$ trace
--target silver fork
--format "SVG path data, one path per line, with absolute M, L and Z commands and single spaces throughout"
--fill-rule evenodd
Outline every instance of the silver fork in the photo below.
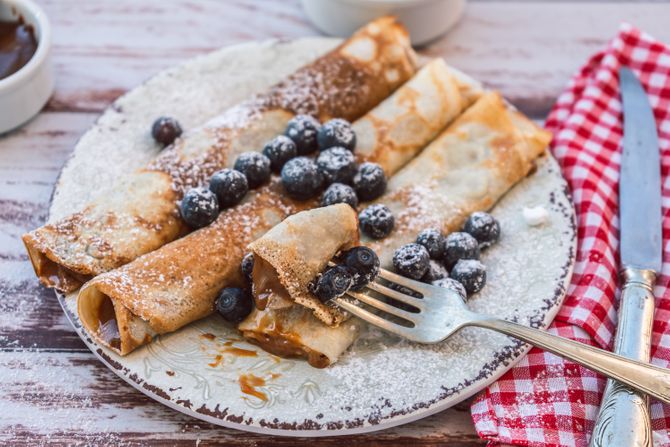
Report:
M 408 279 L 381 268 L 378 279 L 368 284 L 367 288 L 386 298 L 386 302 L 369 294 L 349 291 L 348 296 L 380 311 L 372 312 L 343 297 L 334 299 L 337 305 L 364 320 L 382 329 L 419 343 L 433 344 L 443 341 L 465 326 L 473 326 L 490 329 L 513 337 L 575 362 L 665 402 L 670 404 L 670 370 L 627 358 L 610 352 L 499 318 L 471 311 L 461 296 L 457 292 Z M 407 289 L 421 296 L 420 298 L 403 293 L 381 283 L 379 278 Z M 393 302 L 406 304 L 415 308 L 414 312 L 399 307 Z

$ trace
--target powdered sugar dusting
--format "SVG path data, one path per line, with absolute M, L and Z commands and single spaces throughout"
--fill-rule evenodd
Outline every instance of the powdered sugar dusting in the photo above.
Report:
M 180 389 L 169 393 L 172 402 L 189 400 L 191 410 L 181 409 L 199 417 L 206 416 L 191 409 L 224 404 L 228 414 L 240 415 L 241 427 L 275 419 L 288 424 L 314 421 L 312 426 L 340 430 L 363 426 L 385 426 L 404 414 L 427 414 L 449 406 L 472 394 L 503 373 L 520 352 L 518 344 L 505 336 L 478 328 L 466 328 L 445 342 L 434 345 L 418 345 L 369 327 L 338 363 L 324 370 L 313 369 L 304 361 L 279 360 L 260 350 L 254 359 L 238 358 L 213 372 L 206 365 L 211 359 L 200 361 L 191 353 L 203 332 L 213 333 L 224 339 L 237 340 L 237 333 L 231 330 L 215 315 L 156 341 L 125 358 L 106 353 L 128 369 L 122 376 L 133 373 L 164 390 L 175 387 L 176 380 L 165 374 L 151 373 L 148 377 L 145 367 L 147 361 L 160 371 L 162 367 L 174 371 L 174 364 L 190 372 L 178 380 Z M 510 192 L 492 212 L 502 226 L 501 241 L 483 252 L 482 259 L 487 268 L 487 285 L 481 292 L 470 297 L 468 304 L 471 309 L 499 316 L 534 326 L 546 326 L 556 312 L 569 277 L 574 239 L 570 203 L 563 193 L 564 185 L 553 158 L 541 160 L 538 171 Z M 260 369 L 283 374 L 265 391 L 273 395 L 272 406 L 238 397 L 237 376 Z M 521 212 L 526 203 L 544 203 L 551 216 L 549 224 L 538 227 L 528 227 Z M 210 384 L 207 398 L 202 394 L 202 379 Z M 215 416 L 207 420 L 240 426 Z M 248 221 L 243 231 L 253 232 L 254 221 Z M 244 342 L 236 342 L 241 348 L 255 349 Z M 74 311 L 75 302 L 70 298 L 67 305 Z M 197 380 L 190 373 L 203 378 Z
M 150 134 L 151 124 L 156 117 L 163 115 L 173 116 L 180 122 L 184 130 L 183 140 L 198 126 L 256 93 L 261 92 L 307 63 L 335 46 L 339 40 L 322 38 L 280 43 L 276 41 L 246 44 L 226 48 L 189 61 L 182 65 L 163 72 L 117 100 L 97 121 L 94 128 L 79 140 L 72 157 L 62 171 L 52 202 L 49 221 L 54 222 L 83 207 L 97 196 L 104 196 L 120 176 L 130 173 L 145 166 L 160 153 L 161 147 L 154 142 Z M 228 125 L 239 128 L 253 116 L 229 112 L 220 117 Z M 212 169 L 202 166 L 203 174 L 194 176 L 199 179 Z M 214 120 L 208 124 L 217 128 L 224 123 Z
M 481 389 L 506 369 L 520 351 L 515 343 L 505 336 L 478 329 L 465 329 L 446 342 L 428 346 L 415 345 L 370 327 L 339 362 L 326 370 L 311 369 L 304 361 L 281 360 L 261 351 L 253 358 L 228 356 L 214 369 L 210 354 L 202 349 L 202 333 L 216 334 L 220 340 L 235 341 L 237 347 L 258 350 L 244 342 L 215 315 L 164 337 L 123 358 L 93 344 L 78 325 L 77 330 L 93 350 L 104 354 L 111 369 L 150 396 L 160 396 L 181 411 L 215 423 L 241 428 L 252 427 L 257 430 L 336 430 L 380 428 L 402 421 L 406 416 L 417 417 L 448 407 Z M 501 221 L 502 235 L 500 242 L 483 253 L 482 258 L 487 267 L 487 287 L 469 299 L 469 308 L 538 326 L 546 326 L 557 310 L 570 271 L 574 233 L 570 204 L 564 192 L 564 183 L 552 158 L 541 161 L 537 172 L 508 194 L 492 213 Z M 157 95 L 151 110 L 138 98 L 134 104 L 145 108 L 135 109 L 128 103 L 124 115 L 140 121 L 111 132 L 103 119 L 99 129 L 78 146 L 75 158 L 64 172 L 54 201 L 53 216 L 60 217 L 90 199 L 91 191 L 120 174 L 144 165 L 155 152 L 138 149 L 148 126 L 141 123 L 142 119 L 149 123 L 159 112 L 176 116 L 187 130 L 194 122 L 171 112 L 169 105 L 191 107 L 171 99 L 162 104 Z M 295 42 L 286 47 L 246 49 L 237 53 L 237 59 L 214 54 L 216 61 L 233 65 L 243 80 L 221 69 L 203 84 L 185 68 L 178 80 L 197 97 L 204 97 L 222 82 L 242 97 L 260 88 L 258 82 L 274 83 L 269 73 L 280 76 L 293 69 L 290 63 L 309 60 L 318 51 L 333 45 L 333 40 L 320 40 L 320 47 L 312 41 Z M 395 215 L 413 229 L 412 240 L 425 227 L 442 225 L 431 217 L 431 211 L 422 199 L 429 192 L 417 188 L 406 210 L 394 210 Z M 238 380 L 240 374 L 250 372 L 260 377 L 280 376 L 261 389 L 270 398 L 265 402 L 240 395 Z M 538 227 L 527 227 L 521 209 L 529 203 L 543 204 L 551 215 L 548 223 Z M 255 217 L 238 220 L 236 229 L 251 240 L 258 222 Z M 201 106 L 200 117 L 205 118 L 219 112 L 210 102 Z M 76 300 L 71 296 L 65 300 L 69 316 L 76 320 Z M 162 284 L 173 271 L 168 269 L 148 282 Z M 184 274 L 177 285 L 190 290 L 195 282 Z M 135 141 L 137 156 L 124 145 L 120 141 Z M 227 227 L 215 225 L 209 230 L 225 234 Z M 277 200 L 277 209 L 287 206 Z

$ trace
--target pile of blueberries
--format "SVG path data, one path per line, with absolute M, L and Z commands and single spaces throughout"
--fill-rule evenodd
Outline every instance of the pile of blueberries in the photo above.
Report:
M 376 163 L 367 162 L 357 165 L 355 161 L 356 134 L 348 121 L 338 118 L 328 121 L 322 125 L 312 116 L 298 115 L 290 120 L 284 133 L 265 144 L 262 152 L 244 152 L 235 160 L 234 169 L 222 169 L 211 176 L 208 188 L 194 188 L 186 192 L 180 205 L 182 219 L 194 230 L 213 223 L 221 209 L 237 205 L 250 189 L 254 189 L 268 182 L 273 172 L 280 175 L 283 188 L 289 196 L 297 200 L 309 200 L 321 194 L 321 205 L 326 206 L 338 203 L 347 203 L 355 209 L 361 201 L 370 201 L 379 197 L 386 191 L 387 181 L 383 169 Z M 480 251 L 497 242 L 500 236 L 500 224 L 494 217 L 484 212 L 474 212 L 467 220 L 461 232 L 454 232 L 445 237 L 439 230 L 432 228 L 421 231 L 415 242 L 403 246 L 394 251 L 393 264 L 396 271 L 406 277 L 453 290 L 465 297 L 480 291 L 486 283 L 486 267 L 479 261 Z M 370 248 L 359 246 L 338 255 L 337 263 L 318 275 L 310 285 L 310 290 L 324 303 L 351 290 L 360 290 L 377 276 L 379 269 L 379 258 Z M 240 323 L 252 310 L 253 302 L 250 292 L 253 256 L 250 252 L 243 259 L 241 268 L 247 282 L 246 288 L 226 287 L 220 293 L 216 302 L 217 311 L 229 322 Z M 390 234 L 394 226 L 394 216 L 389 208 L 381 204 L 372 204 L 359 213 L 360 230 L 373 239 L 382 239 Z M 166 147 L 183 133 L 179 124 L 174 118 L 160 117 L 152 125 L 152 134 L 155 140 Z
M 395 270 L 403 276 L 453 290 L 460 294 L 464 298 L 471 294 L 479 292 L 486 284 L 486 268 L 479 260 L 481 251 L 497 242 L 500 236 L 500 224 L 493 216 L 485 212 L 474 212 L 466 221 L 461 232 L 454 232 L 445 237 L 439 230 L 432 228 L 421 231 L 414 242 L 400 247 L 394 252 L 393 263 Z
M 332 119 L 322 125 L 313 117 L 306 115 L 298 115 L 290 120 L 284 133 L 267 142 L 261 152 L 244 152 L 236 159 L 233 169 L 223 169 L 213 174 L 207 187 L 192 188 L 185 193 L 179 207 L 182 218 L 190 228 L 197 229 L 208 225 L 214 221 L 221 210 L 238 204 L 250 190 L 268 183 L 273 172 L 279 174 L 285 192 L 293 199 L 304 201 L 321 195 L 321 205 L 325 206 L 337 203 L 347 203 L 355 209 L 360 201 L 374 200 L 385 193 L 387 182 L 383 169 L 377 164 L 369 162 L 357 164 L 355 159 L 356 135 L 350 123 L 343 119 Z M 182 132 L 178 122 L 170 117 L 161 117 L 154 122 L 152 133 L 155 140 L 165 146 L 173 143 Z

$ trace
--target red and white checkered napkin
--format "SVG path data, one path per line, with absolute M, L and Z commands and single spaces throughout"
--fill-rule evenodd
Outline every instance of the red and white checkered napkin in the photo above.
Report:
M 657 308 L 653 329 L 652 363 L 670 368 L 670 149 L 670 48 L 625 23 L 604 51 L 593 56 L 570 83 L 566 91 L 561 94 L 546 123 L 554 135 L 551 149 L 559 162 L 572 192 L 578 219 L 578 253 L 573 278 L 564 304 L 548 332 L 611 350 L 616 319 L 615 298 L 618 294 L 618 184 L 622 120 L 617 71 L 621 65 L 629 66 L 639 77 L 649 96 L 656 118 L 662 155 L 664 256 L 663 271 L 655 290 Z M 495 444 L 504 443 L 528 446 L 586 446 L 595 422 L 605 383 L 605 379 L 573 363 L 534 347 L 522 361 L 479 396 L 472 406 L 472 415 L 479 435 Z M 652 401 L 651 411 L 655 445 L 670 446 L 670 406 Z

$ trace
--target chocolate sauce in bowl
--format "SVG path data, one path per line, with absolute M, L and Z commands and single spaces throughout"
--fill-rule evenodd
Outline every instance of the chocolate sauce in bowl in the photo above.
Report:
M 32 26 L 24 23 L 20 18 L 18 21 L 11 22 L 7 21 L 0 21 L 0 80 L 8 77 L 16 72 L 26 65 L 36 52 L 38 44 Z

